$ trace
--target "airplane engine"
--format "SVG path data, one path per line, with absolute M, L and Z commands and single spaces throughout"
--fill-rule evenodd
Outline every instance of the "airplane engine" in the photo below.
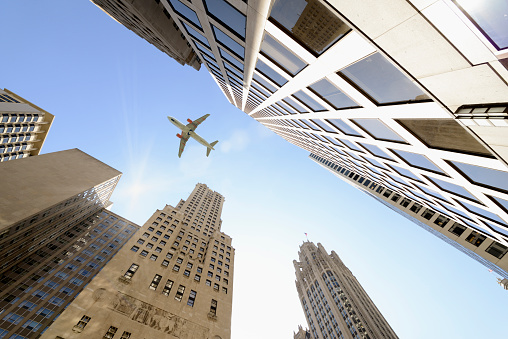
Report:
M 178 134 L 175 135 L 179 138 L 182 138 L 182 135 Z
M 193 121 L 191 119 L 187 119 L 187 122 L 192 123 Z

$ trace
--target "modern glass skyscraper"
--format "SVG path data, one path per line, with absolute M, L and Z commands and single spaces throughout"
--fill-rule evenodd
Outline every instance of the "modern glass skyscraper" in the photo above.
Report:
M 307 241 L 300 246 L 299 261 L 293 261 L 296 272 L 296 287 L 313 338 L 355 339 L 398 338 L 393 330 L 354 276 L 333 250 L 329 256 L 321 244 L 316 245 Z
M 232 306 L 234 254 L 230 237 L 221 231 L 221 214 L 224 198 L 203 184 L 197 184 L 187 201 L 181 200 L 176 207 L 167 205 L 161 210 L 157 210 L 127 244 L 104 268 L 69 306 L 52 326 L 43 334 L 42 338 L 80 338 L 84 336 L 91 338 L 145 338 L 172 337 L 194 339 L 230 339 Z
M 161 3 L 174 20 L 229 101 L 283 138 L 321 158 L 333 163 L 453 221 L 468 229 L 457 238 L 464 241 L 472 232 L 488 239 L 477 251 L 486 251 L 490 243 L 496 242 L 495 256 L 486 255 L 488 261 L 498 266 L 508 247 L 508 56 L 507 52 L 508 28 L 504 17 L 508 10 L 504 3 L 486 2 L 476 8 L 461 0 L 424 2 L 415 0 L 366 1 L 278 0 L 273 1 L 205 0 L 191 2 L 168 0 Z

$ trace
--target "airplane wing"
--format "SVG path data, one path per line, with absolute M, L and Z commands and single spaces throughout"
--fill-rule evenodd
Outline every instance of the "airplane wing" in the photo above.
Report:
M 180 143 L 178 157 L 181 157 L 182 151 L 183 153 L 187 140 L 188 142 L 189 137 L 190 136 L 182 136 L 180 139 Z
M 200 124 L 211 114 L 207 114 L 203 116 L 186 125 L 186 127 L 193 127 L 193 130 L 195 130 L 198 126 Z

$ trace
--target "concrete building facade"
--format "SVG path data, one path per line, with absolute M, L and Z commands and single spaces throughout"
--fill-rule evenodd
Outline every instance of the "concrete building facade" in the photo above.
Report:
M 296 272 L 296 287 L 313 338 L 357 339 L 398 338 L 396 334 L 352 273 L 344 264 L 334 251 L 329 255 L 321 244 L 316 245 L 307 241 L 300 246 L 299 261 L 293 261 Z M 303 332 L 300 327 L 300 337 Z
M 278 0 L 272 1 L 204 0 L 191 3 L 169 0 L 161 1 L 189 41 L 228 100 L 234 105 L 288 141 L 314 154 L 345 168 L 449 218 L 503 246 L 508 246 L 508 48 L 507 5 L 503 2 L 485 2 L 476 7 L 464 0 L 400 0 L 366 1 Z
M 0 338 L 38 338 L 41 334 L 134 233 L 138 226 L 106 210 L 111 204 L 109 200 L 121 173 L 77 149 L 73 149 L 6 162 L 0 166 L 0 253 L 2 259 L 0 266 Z
M 41 338 L 80 338 L 84 336 L 94 338 L 155 338 L 160 337 L 188 339 L 230 339 L 233 283 L 234 249 L 231 245 L 231 238 L 222 232 L 220 219 L 224 198 L 203 184 L 198 184 L 187 200 L 181 200 L 176 207 L 168 205 L 154 213 L 136 234 L 69 306 Z
M 200 60 L 169 14 L 162 5 L 159 0 L 91 0 L 95 4 L 115 20 L 126 27 L 133 32 L 150 43 L 182 65 L 188 65 L 199 71 L 201 65 Z
M 6 89 L 0 90 L 0 162 L 22 158 L 39 154 L 52 124 L 54 116 L 20 96 Z

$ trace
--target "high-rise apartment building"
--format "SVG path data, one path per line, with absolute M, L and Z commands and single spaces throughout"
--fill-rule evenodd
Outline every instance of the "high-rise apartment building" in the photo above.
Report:
M 182 65 L 188 65 L 199 71 L 201 65 L 200 60 L 185 37 L 179 30 L 179 28 L 159 0 L 93 0 L 91 1 L 118 22 L 122 24 L 140 37 L 144 39 L 175 60 Z
M 41 334 L 134 233 L 140 227 L 105 209 L 111 204 L 109 200 L 121 173 L 77 149 L 73 149 L 3 163 L 0 167 L 0 253 L 2 259 L 0 266 L 0 338 L 38 338 Z
M 71 339 L 85 336 L 91 338 L 149 338 L 166 337 L 186 339 L 230 339 L 231 324 L 234 250 L 231 245 L 231 238 L 221 231 L 221 214 L 224 198 L 203 184 L 198 184 L 187 200 L 181 200 L 176 207 L 168 205 L 153 214 L 135 235 L 91 282 L 87 287 L 69 306 L 41 338 L 60 338 Z
M 333 250 L 329 256 L 321 244 L 316 245 L 307 241 L 300 246 L 299 261 L 293 261 L 296 272 L 296 288 L 313 338 L 369 339 L 382 338 L 398 338 L 393 330 L 358 281 Z
M 508 26 L 504 17 L 508 12 L 508 4 L 488 0 L 477 7 L 464 0 L 399 0 L 367 1 L 279 0 L 271 1 L 206 0 L 189 2 L 168 0 L 161 1 L 231 103 L 288 141 L 450 219 L 468 229 L 462 236 L 466 237 L 473 231 L 499 244 L 502 253 L 508 244 Z M 501 258 L 493 257 L 488 260 L 495 263 Z
M 6 89 L 0 90 L 0 162 L 22 158 L 39 154 L 46 138 L 54 118 L 54 116 L 25 99 Z

